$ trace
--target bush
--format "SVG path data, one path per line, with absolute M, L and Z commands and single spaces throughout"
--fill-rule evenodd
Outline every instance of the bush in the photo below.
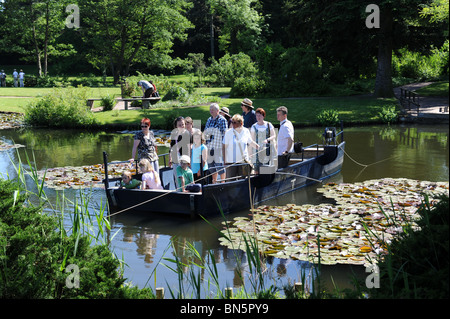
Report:
M 413 52 L 406 49 L 407 48 L 400 49 L 398 53 L 393 55 L 392 66 L 393 64 L 393 76 L 397 76 L 411 78 L 420 81 L 439 79 L 442 75 L 448 74 L 448 42 L 447 40 L 440 49 L 433 49 L 429 55 L 423 55 L 417 52 Z
M 108 111 L 112 110 L 116 102 L 114 96 L 110 96 L 109 94 L 101 98 L 100 104 L 103 108 L 103 111 Z
M 236 79 L 241 78 L 249 78 L 256 77 L 259 72 L 255 64 L 248 55 L 242 53 L 231 55 L 227 53 L 226 55 L 219 59 L 219 61 L 213 60 L 211 66 L 207 68 L 206 73 L 210 81 L 215 84 L 221 86 L 232 86 Z
M 379 114 L 379 115 L 383 122 L 388 123 L 390 123 L 389 124 L 394 122 L 397 121 L 398 115 L 395 106 L 384 106 Z
M 330 109 L 326 110 L 322 110 L 317 116 L 317 121 L 323 126 L 336 126 L 339 122 L 339 116 L 337 111 L 335 110 Z
M 256 96 L 263 93 L 265 85 L 265 81 L 258 78 L 259 77 L 255 77 L 245 78 L 241 77 L 236 79 L 231 89 L 230 94 L 231 97 L 239 97 L 252 96 Z
M 42 208 L 29 206 L 26 195 L 19 193 L 19 184 L 13 182 L 0 179 L 0 298 L 56 299 L 69 298 L 122 298 L 153 297 L 152 293 L 149 289 L 139 290 L 124 286 L 125 281 L 120 271 L 120 261 L 113 257 L 107 245 L 91 246 L 88 237 L 80 234 L 73 234 L 68 236 L 64 230 L 60 229 L 60 221 L 55 217 L 43 213 Z M 78 265 L 79 271 L 79 288 L 69 288 L 66 284 L 66 280 L 70 274 L 65 271 L 68 264 Z
M 177 100 L 181 102 L 185 102 L 188 100 L 189 96 L 189 94 L 187 90 L 180 86 L 173 86 L 175 87 L 171 87 L 167 93 L 162 99 L 162 101 Z
M 53 127 L 76 128 L 87 127 L 96 124 L 93 114 L 86 106 L 86 101 L 89 96 L 89 89 L 81 87 L 65 89 L 54 89 L 52 93 L 36 99 L 25 107 L 25 121 L 28 125 L 37 126 Z

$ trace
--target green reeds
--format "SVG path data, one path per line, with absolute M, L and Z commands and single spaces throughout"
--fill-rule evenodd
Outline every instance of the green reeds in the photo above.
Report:
M 433 199 L 434 204 L 432 205 L 428 196 L 424 194 L 422 204 L 418 209 L 420 218 L 415 221 L 404 220 L 402 224 L 394 221 L 400 219 L 391 217 L 382 209 L 383 213 L 391 224 L 401 230 L 397 237 L 390 242 L 370 231 L 368 227 L 364 225 L 366 231 L 369 235 L 369 241 L 372 248 L 381 243 L 386 250 L 386 254 L 381 255 L 375 260 L 368 260 L 373 264 L 377 264 L 379 270 L 380 288 L 371 290 L 368 295 L 372 298 L 448 298 L 449 294 L 449 249 L 448 245 L 449 205 L 448 195 Z M 392 203 L 393 214 L 402 217 L 405 213 L 395 210 Z

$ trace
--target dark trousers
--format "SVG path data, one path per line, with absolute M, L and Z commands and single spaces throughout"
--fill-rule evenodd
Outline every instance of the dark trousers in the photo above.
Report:
M 284 168 L 288 166 L 290 158 L 291 158 L 291 153 L 290 153 L 283 155 L 279 155 L 278 158 L 278 168 Z

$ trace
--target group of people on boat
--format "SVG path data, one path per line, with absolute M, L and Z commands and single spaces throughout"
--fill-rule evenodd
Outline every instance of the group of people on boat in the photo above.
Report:
M 282 168 L 288 165 L 290 155 L 293 151 L 294 139 L 294 129 L 292 123 L 287 119 L 288 109 L 284 106 L 277 107 L 277 118 L 280 123 L 280 127 L 277 133 L 273 124 L 265 120 L 266 113 L 263 108 L 254 109 L 253 102 L 246 97 L 241 103 L 242 113 L 231 116 L 228 107 L 221 107 L 216 103 L 211 103 L 210 108 L 210 116 L 205 125 L 203 132 L 198 128 L 194 127 L 194 122 L 191 117 L 177 117 L 174 122 L 174 128 L 171 133 L 170 139 L 169 166 L 172 167 L 177 190 L 185 192 L 201 192 L 201 186 L 208 180 L 213 183 L 236 179 L 247 176 L 252 173 L 257 174 L 265 174 L 264 168 Z M 121 187 L 148 189 L 163 189 L 159 175 L 159 169 L 156 140 L 154 134 L 150 129 L 151 121 L 145 117 L 141 122 L 141 130 L 135 134 L 132 155 L 130 162 L 134 162 L 136 154 L 139 161 L 139 167 L 142 173 L 142 182 L 134 181 L 129 173 L 123 175 Z

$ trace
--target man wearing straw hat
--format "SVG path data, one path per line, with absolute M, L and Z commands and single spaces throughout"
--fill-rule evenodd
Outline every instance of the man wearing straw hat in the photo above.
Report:
M 243 112 L 242 115 L 244 119 L 244 124 L 243 126 L 249 129 L 250 129 L 253 124 L 257 122 L 255 111 L 254 112 L 252 102 L 250 99 L 246 98 L 241 102 L 241 107 Z
M 231 128 L 231 115 L 229 113 L 229 109 L 226 107 L 222 107 L 220 110 L 219 114 L 223 116 L 227 121 L 228 125 L 228 128 Z

